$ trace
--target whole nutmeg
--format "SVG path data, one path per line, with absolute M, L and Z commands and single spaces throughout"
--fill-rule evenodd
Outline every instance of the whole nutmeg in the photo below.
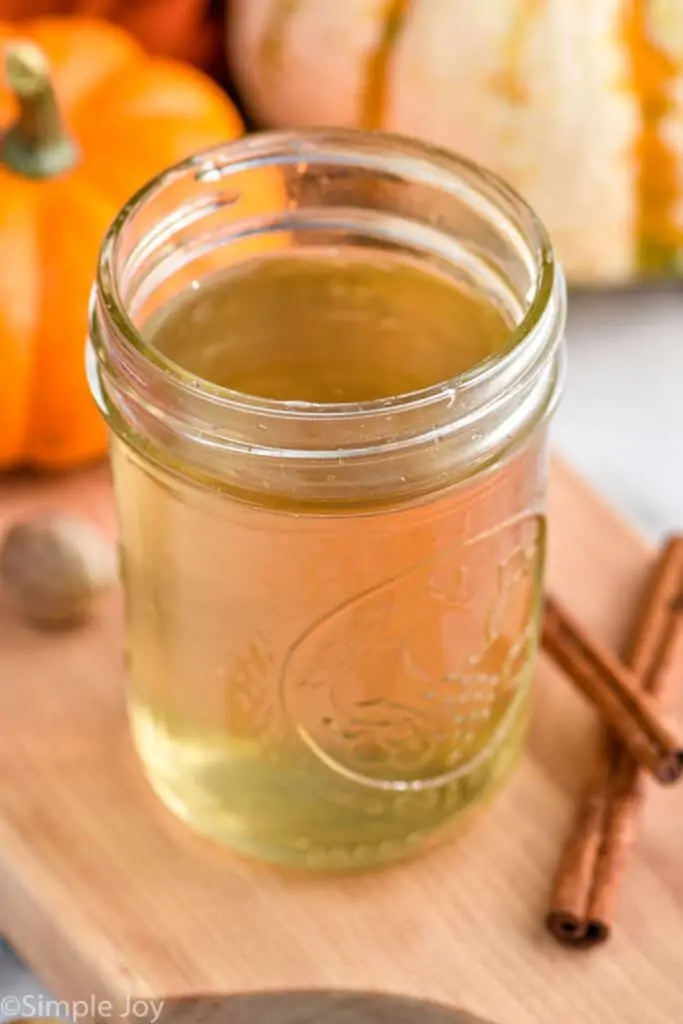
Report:
M 96 598 L 114 584 L 117 576 L 117 562 L 115 548 L 92 523 L 77 517 L 61 513 L 49 513 L 15 523 L 6 533 L 0 549 L 0 581 L 6 594 L 28 622 L 41 628 L 56 628 L 75 625 L 87 619 L 93 610 Z

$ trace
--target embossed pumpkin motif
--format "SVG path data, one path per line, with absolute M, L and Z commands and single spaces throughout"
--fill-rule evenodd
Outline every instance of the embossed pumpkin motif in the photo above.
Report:
M 397 131 L 424 139 L 463 154 L 498 172 L 522 193 L 544 219 L 570 278 L 578 282 L 625 282 L 645 272 L 683 271 L 683 0 L 342 0 L 234 0 L 228 34 L 229 56 L 245 101 L 260 121 L 277 126 L 345 125 Z
M 538 597 L 538 564 L 541 524 L 537 517 L 526 517 L 437 556 L 357 597 L 321 620 L 292 647 L 283 671 L 283 697 L 288 718 L 295 723 L 301 738 L 317 756 L 336 772 L 366 784 L 391 788 L 410 782 L 423 786 L 440 785 L 467 773 L 493 753 L 516 715 L 517 701 L 525 696 Z M 500 560 L 499 549 L 508 553 Z

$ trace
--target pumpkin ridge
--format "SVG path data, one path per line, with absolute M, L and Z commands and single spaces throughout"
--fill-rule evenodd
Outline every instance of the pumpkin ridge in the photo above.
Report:
M 508 99 L 510 103 L 521 105 L 527 100 L 527 90 L 523 81 L 523 62 L 527 39 L 536 19 L 541 13 L 544 0 L 520 0 L 516 15 L 512 20 L 506 42 L 505 66 L 500 70 L 491 83 L 492 89 L 497 90 Z
M 39 216 L 34 199 L 34 183 L 14 175 L 0 166 L 0 263 L 3 269 L 0 278 L 0 350 L 2 354 L 2 372 L 0 376 L 0 471 L 15 466 L 17 449 L 21 447 L 29 427 L 30 392 L 35 371 L 38 319 L 36 310 L 41 284 L 42 262 L 39 249 Z
M 282 56 L 284 40 L 288 27 L 296 16 L 302 4 L 302 0 L 273 0 L 272 8 L 267 19 L 266 26 L 259 44 L 260 59 L 266 67 L 271 68 L 277 67 Z
M 638 247 L 638 261 L 641 271 L 649 275 L 667 272 L 677 263 L 678 249 L 683 243 L 683 235 L 674 226 L 674 213 L 678 188 L 676 159 L 664 136 L 664 123 L 673 110 L 669 89 L 677 73 L 676 61 L 657 44 L 648 24 L 648 0 L 630 0 L 626 14 L 625 33 L 630 55 L 633 86 L 640 106 L 641 126 L 636 145 L 636 159 L 638 171 L 637 216 L 636 234 Z
M 367 62 L 360 117 L 360 126 L 368 130 L 380 130 L 384 126 L 388 97 L 388 77 L 394 54 L 408 20 L 413 0 L 387 0 L 377 44 L 371 53 Z
M 80 134 L 83 130 L 82 124 L 83 120 L 91 117 L 99 101 L 110 94 L 118 77 L 130 74 L 142 64 L 141 56 L 131 54 L 130 58 L 121 64 L 113 65 L 92 90 L 87 91 L 80 95 L 74 104 L 71 113 L 71 122 L 75 129 L 76 138 L 80 140 Z
M 87 304 L 90 282 L 90 257 L 95 258 L 104 229 L 117 210 L 115 206 L 79 167 L 69 176 L 43 182 L 36 202 L 39 261 L 39 297 L 34 359 L 27 397 L 29 415 L 22 447 L 22 461 L 28 465 L 57 470 L 88 462 L 106 452 L 106 437 L 96 405 L 90 395 L 82 361 L 88 327 Z M 56 241 L 68 233 L 69 217 L 80 208 L 86 215 L 72 222 L 79 225 L 79 249 L 69 253 L 67 265 L 53 257 Z M 79 330 L 72 329 L 75 320 Z

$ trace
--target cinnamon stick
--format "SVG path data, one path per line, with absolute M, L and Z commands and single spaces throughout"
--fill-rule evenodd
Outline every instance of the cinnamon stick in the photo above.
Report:
M 683 773 L 683 741 L 666 724 L 655 699 L 644 690 L 637 674 L 625 665 L 605 646 L 589 638 L 574 618 L 552 598 L 547 601 L 543 626 L 543 647 L 599 710 L 603 718 L 635 760 L 661 783 L 668 784 L 678 781 Z M 658 613 L 657 622 L 662 621 Z
M 644 771 L 613 733 L 608 731 L 601 746 L 589 784 L 559 865 L 554 882 L 547 925 L 559 942 L 576 947 L 590 947 L 605 941 L 610 935 L 621 882 L 637 832 L 639 814 L 644 796 Z M 664 703 L 676 684 L 683 682 L 683 537 L 674 537 L 663 548 L 655 566 L 627 659 L 643 688 L 656 702 Z
M 549 910 L 546 920 L 549 930 L 561 943 L 574 946 L 583 944 L 587 936 L 589 907 L 596 867 L 602 843 L 609 795 L 610 765 L 611 749 L 604 743 L 578 810 L 573 829 L 565 845 L 553 884 Z

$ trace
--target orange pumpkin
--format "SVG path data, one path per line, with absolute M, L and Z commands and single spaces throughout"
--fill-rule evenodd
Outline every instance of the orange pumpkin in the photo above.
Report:
M 193 67 L 169 61 L 150 59 L 131 36 L 116 26 L 95 20 L 47 19 L 22 24 L 20 38 L 34 42 L 17 45 L 17 26 L 0 23 L 0 51 L 6 52 L 7 82 L 0 85 L 0 253 L 0 468 L 25 463 L 54 468 L 72 466 L 105 453 L 106 441 L 102 420 L 89 394 L 83 366 L 89 295 L 103 233 L 129 196 L 159 171 L 196 151 L 243 133 L 239 115 L 221 90 Z
M 217 15 L 213 14 L 211 0 L 0 0 L 0 19 L 9 20 L 59 15 L 95 16 L 113 21 L 130 31 L 150 52 L 182 59 L 205 66 L 212 63 L 220 48 L 220 26 Z

